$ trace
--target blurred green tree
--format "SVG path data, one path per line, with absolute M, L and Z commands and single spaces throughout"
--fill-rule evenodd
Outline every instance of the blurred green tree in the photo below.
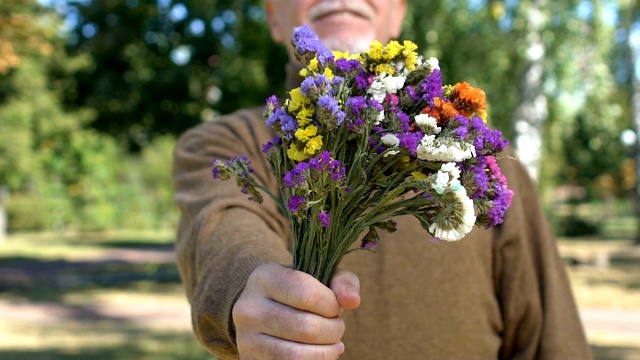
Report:
M 92 126 L 100 131 L 122 138 L 135 150 L 145 146 L 151 138 L 164 134 L 178 134 L 204 120 L 210 120 L 220 113 L 227 113 L 239 108 L 262 104 L 272 91 L 282 87 L 284 70 L 279 64 L 284 62 L 285 55 L 281 48 L 270 41 L 260 0 L 235 1 L 231 0 L 168 1 L 96 0 L 84 3 L 67 5 L 76 14 L 69 45 L 72 54 L 90 53 L 94 60 L 94 67 L 75 73 L 79 91 L 67 94 L 67 106 L 87 106 L 97 110 L 98 115 Z

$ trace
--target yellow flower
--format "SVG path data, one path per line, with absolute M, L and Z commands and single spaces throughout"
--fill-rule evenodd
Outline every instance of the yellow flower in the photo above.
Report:
M 321 149 L 323 144 L 321 135 L 319 135 L 312 138 L 307 142 L 305 147 L 304 152 L 310 156 L 314 155 L 316 153 Z
M 403 43 L 403 48 L 402 52 L 405 57 L 407 57 L 409 54 L 414 53 L 415 55 L 415 50 L 419 49 L 418 48 L 418 46 L 414 43 L 411 41 L 405 40 Z
M 383 55 L 384 50 L 382 45 L 379 41 L 375 40 L 376 41 L 373 41 L 367 53 L 372 60 L 377 61 L 381 60 Z
M 298 123 L 301 127 L 309 124 L 315 111 L 315 107 L 312 105 L 304 105 L 296 115 L 296 119 Z
M 349 60 L 361 60 L 360 54 L 352 54 L 348 52 L 344 52 L 336 50 L 335 51 L 334 49 L 333 54 L 336 60 L 343 58 Z
M 315 125 L 311 125 L 306 128 L 300 128 L 296 130 L 295 135 L 296 138 L 301 141 L 306 142 L 308 141 L 317 134 L 317 128 Z
M 335 60 L 341 59 L 342 58 L 349 59 L 350 57 L 351 56 L 349 52 L 343 52 L 338 50 L 334 50 L 333 53 Z
M 298 161 L 302 161 L 306 160 L 309 156 L 303 151 L 300 150 L 296 144 L 292 143 L 287 151 L 287 155 L 291 160 Z
M 403 47 L 399 42 L 394 40 L 394 41 L 389 42 L 385 48 L 384 59 L 386 60 L 390 60 L 394 58 L 403 51 Z
M 415 180 L 426 180 L 428 176 L 419 171 L 415 171 L 411 173 L 413 174 L 412 175 Z
M 327 67 L 322 74 L 327 77 L 330 81 L 334 79 L 334 75 L 331 69 Z
M 310 76 L 313 72 L 317 72 L 318 68 L 318 61 L 316 57 L 314 57 L 314 58 L 310 60 L 309 64 L 299 72 L 299 76 L 305 77 Z
M 405 59 L 406 68 L 410 71 L 412 71 L 416 69 L 417 61 L 417 54 L 414 52 L 408 54 Z
M 379 75 L 384 72 L 388 75 L 394 75 L 395 73 L 395 69 L 392 65 L 387 63 L 382 63 L 384 64 L 380 64 L 376 65 L 375 70 L 376 75 Z
M 288 104 L 288 108 L 289 112 L 295 112 L 299 110 L 305 103 L 309 103 L 310 99 L 307 98 L 302 95 L 299 87 L 295 88 L 290 91 L 291 100 Z
M 487 123 L 488 119 L 488 115 L 486 111 L 484 110 L 480 110 L 477 115 L 482 119 L 485 124 Z

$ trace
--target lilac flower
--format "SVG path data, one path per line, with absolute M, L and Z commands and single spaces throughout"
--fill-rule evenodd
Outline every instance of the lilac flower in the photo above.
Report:
M 407 86 L 405 89 L 410 98 L 416 103 L 418 103 L 419 102 L 421 98 L 419 94 L 418 94 L 413 86 Z
M 320 96 L 326 94 L 331 93 L 331 83 L 329 79 L 321 74 L 316 77 L 309 77 L 305 78 L 301 84 L 300 89 L 302 95 L 306 97 L 316 98 Z
M 304 210 L 306 200 L 303 196 L 293 195 L 289 200 L 288 205 L 289 209 L 294 212 L 300 211 Z
M 487 156 L 486 159 L 488 168 L 494 181 L 493 184 L 493 190 L 495 191 L 495 195 L 493 199 L 493 205 L 486 215 L 489 217 L 489 222 L 485 228 L 489 228 L 494 226 L 503 222 L 504 215 L 511 204 L 514 193 L 507 185 L 507 181 L 505 177 L 501 172 L 496 160 L 494 156 Z
M 354 132 L 359 132 L 363 129 L 365 124 L 363 119 L 359 118 L 354 118 L 356 119 L 352 119 L 347 123 L 347 127 L 349 131 Z
M 265 109 L 274 109 L 279 107 L 279 104 L 278 99 L 276 95 L 271 95 L 273 96 L 268 97 L 266 101 L 266 104 Z
M 359 117 L 363 115 L 363 110 L 367 108 L 368 106 L 365 97 L 361 96 L 353 96 L 348 99 L 346 103 L 346 108 L 348 109 L 354 114 Z
M 343 58 L 339 59 L 338 58 L 335 62 L 336 68 L 339 72 L 344 73 L 348 73 L 354 71 L 363 71 L 362 65 L 361 65 L 360 61 L 354 59 L 350 60 Z
M 264 154 L 268 154 L 268 153 L 274 146 L 282 144 L 282 138 L 278 137 L 276 137 L 262 145 L 262 151 Z
M 477 156 L 477 164 L 464 166 L 464 172 L 468 172 L 473 174 L 474 185 L 474 190 L 470 197 L 471 199 L 475 200 L 480 198 L 484 196 L 489 187 L 490 180 L 489 175 L 487 172 L 487 166 L 486 157 L 482 156 Z
M 380 111 L 384 110 L 384 106 L 379 102 L 376 100 L 372 99 L 368 101 L 368 105 L 374 109 L 378 111 Z
M 318 102 L 318 106 L 328 110 L 332 113 L 334 114 L 340 111 L 339 105 L 338 101 L 334 98 L 330 96 L 326 95 L 324 95 L 319 98 Z
M 400 141 L 400 147 L 408 150 L 411 156 L 415 156 L 417 151 L 417 147 L 424 134 L 419 131 L 414 132 L 408 132 L 401 134 L 397 134 Z
M 374 251 L 377 247 L 380 239 L 378 234 L 376 230 L 372 228 L 371 227 L 369 231 L 363 238 L 361 243 L 360 248 Z
M 292 41 L 295 48 L 296 53 L 300 55 L 304 55 L 308 53 L 315 54 L 320 64 L 323 65 L 329 60 L 334 59 L 333 53 L 328 49 L 324 45 L 315 33 L 311 30 L 307 24 L 294 28 Z
M 488 127 L 480 117 L 474 116 L 471 120 L 471 129 L 476 135 L 474 143 L 477 153 L 483 153 L 488 152 L 495 153 L 503 150 L 508 144 L 508 140 L 502 138 L 502 133 L 496 129 L 493 130 Z
M 430 105 L 433 105 L 433 99 L 437 97 L 441 97 L 443 92 L 442 87 L 442 82 L 440 70 L 434 70 L 429 76 L 422 81 L 419 85 L 420 90 L 418 91 L 422 94 L 421 99 L 426 102 Z
M 336 124 L 341 125 L 347 115 L 340 108 L 338 100 L 328 95 L 322 95 L 318 100 L 318 107 L 326 110 L 330 114 L 329 118 L 335 119 Z
M 299 124 L 295 118 L 283 111 L 283 112 L 279 118 L 281 131 L 282 130 L 287 138 L 291 138 L 295 132 L 299 127 Z
M 265 122 L 267 126 L 272 128 L 278 130 L 278 126 L 288 137 L 291 137 L 296 130 L 298 129 L 299 125 L 295 118 L 290 115 L 283 109 L 277 108 L 269 117 Z
M 322 224 L 324 228 L 325 228 L 329 227 L 331 215 L 329 213 L 325 212 L 321 212 L 318 216 L 318 217 Z
M 309 163 L 305 162 L 299 162 L 291 171 L 287 172 L 283 178 L 283 180 L 286 186 L 292 188 L 290 187 L 300 186 L 304 184 L 306 180 L 304 174 L 309 168 Z
M 373 78 L 372 76 L 368 76 L 364 73 L 360 73 L 355 77 L 355 81 L 358 89 L 361 90 L 365 90 L 369 88 L 369 87 L 373 82 Z

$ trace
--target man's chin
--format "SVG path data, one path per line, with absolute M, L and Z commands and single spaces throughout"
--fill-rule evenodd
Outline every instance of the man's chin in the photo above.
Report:
M 340 36 L 330 37 L 321 38 L 325 46 L 330 49 L 352 53 L 359 53 L 368 50 L 371 43 L 374 39 L 373 37 L 353 36 L 354 37 Z

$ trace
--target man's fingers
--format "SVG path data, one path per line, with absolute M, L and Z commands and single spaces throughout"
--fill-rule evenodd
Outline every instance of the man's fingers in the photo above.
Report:
M 360 304 L 361 299 L 360 296 L 360 284 L 359 279 L 354 273 L 339 268 L 332 280 L 330 286 L 331 290 L 333 290 L 341 308 L 346 309 L 356 309 Z
M 344 344 L 340 342 L 328 345 L 313 345 L 298 343 L 272 337 L 268 335 L 260 334 L 256 342 L 260 344 L 261 353 L 265 359 L 300 360 L 333 360 L 338 358 L 344 351 Z
M 263 282 L 265 292 L 267 297 L 279 303 L 301 310 L 307 311 L 328 318 L 338 317 L 340 310 L 340 306 L 335 296 L 332 291 L 310 275 L 302 272 L 275 265 L 266 265 L 273 266 L 269 271 L 261 272 L 261 279 L 258 280 Z
M 324 345 L 334 344 L 340 341 L 345 331 L 345 325 L 342 318 L 328 318 L 293 308 L 274 302 L 268 307 L 269 311 L 263 315 L 264 321 L 260 328 L 261 332 L 267 334 L 280 338 L 301 343 Z

